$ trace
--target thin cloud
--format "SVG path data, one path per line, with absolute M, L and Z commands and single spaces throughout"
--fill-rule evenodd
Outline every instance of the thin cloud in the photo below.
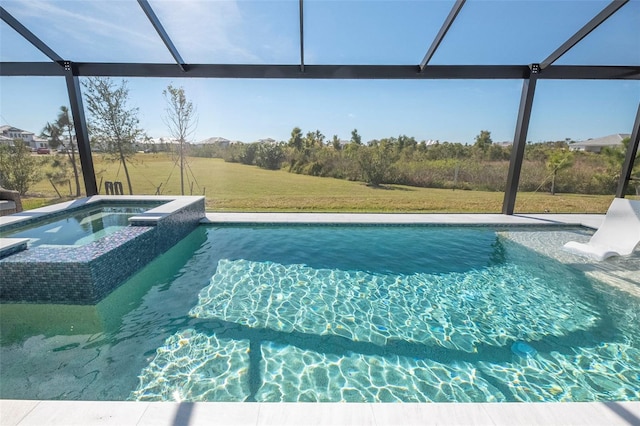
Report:
M 139 31 L 143 29 L 138 25 L 129 25 L 132 17 L 130 8 L 118 7 L 118 2 L 49 2 L 37 0 L 25 2 L 7 2 L 11 7 L 10 11 L 15 11 L 16 15 L 26 22 L 32 22 L 40 27 L 30 29 L 35 33 L 45 32 L 58 34 L 57 40 L 62 35 L 75 43 L 89 40 L 96 35 L 130 45 L 148 46 L 149 43 L 158 41 L 154 31 Z M 141 9 L 140 14 L 145 18 Z
M 272 7 L 261 2 L 187 0 L 176 1 L 150 0 L 150 4 L 183 58 L 188 63 L 297 63 L 298 40 L 297 19 L 297 2 L 278 2 Z M 6 0 L 3 5 L 55 51 L 66 59 L 81 61 L 125 61 L 172 62 L 170 55 L 140 7 L 135 2 L 109 1 L 50 1 L 40 0 L 26 1 Z
M 241 36 L 241 30 L 244 20 L 237 1 L 206 1 L 187 0 L 179 2 L 165 1 L 154 1 L 150 3 L 186 62 L 219 62 L 216 58 L 220 57 L 229 60 L 257 62 L 259 58 L 244 47 L 238 40 Z

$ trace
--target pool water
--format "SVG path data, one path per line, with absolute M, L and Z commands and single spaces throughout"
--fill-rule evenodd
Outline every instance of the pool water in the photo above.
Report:
M 61 217 L 54 217 L 7 232 L 3 232 L 2 236 L 9 238 L 29 238 L 28 246 L 33 248 L 43 245 L 82 246 L 114 233 L 129 225 L 128 219 L 147 210 L 149 207 L 133 206 L 99 206 L 97 207 L 87 207 Z
M 519 232 L 517 228 L 451 227 L 242 226 L 200 227 L 167 253 L 157 259 L 95 307 L 50 307 L 38 316 L 30 306 L 3 305 L 0 398 L 53 399 L 213 401 L 346 401 L 350 402 L 433 401 L 461 402 L 536 401 L 607 401 L 640 400 L 640 363 L 639 300 L 512 241 L 506 234 Z M 566 239 L 585 234 L 582 229 L 563 228 Z

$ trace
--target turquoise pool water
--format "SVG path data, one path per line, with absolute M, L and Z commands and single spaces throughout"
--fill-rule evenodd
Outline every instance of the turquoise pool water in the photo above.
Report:
M 60 216 L 44 219 L 13 230 L 2 232 L 2 237 L 11 238 L 29 238 L 28 247 L 34 247 L 45 245 L 68 246 L 80 246 L 90 243 L 113 233 L 129 225 L 128 219 L 149 209 L 147 206 L 91 206 Z
M 27 306 L 3 305 L 0 398 L 214 401 L 343 401 L 356 402 L 425 401 L 585 401 L 640 400 L 640 303 L 636 298 L 585 276 L 582 272 L 537 254 L 506 237 L 519 229 L 427 227 L 232 226 L 226 227 L 201 227 L 95 307 L 48 307 L 46 312 Z M 586 231 L 564 228 L 569 239 Z

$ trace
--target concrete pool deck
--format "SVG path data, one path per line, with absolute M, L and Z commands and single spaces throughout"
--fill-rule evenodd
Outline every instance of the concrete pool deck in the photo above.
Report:
M 0 404 L 0 426 L 52 425 L 165 426 L 257 425 L 299 426 L 308 425 L 328 426 L 339 425 L 371 425 L 375 426 L 392 425 L 544 425 L 640 425 L 640 402 L 572 403 L 380 403 L 223 403 L 133 402 L 46 401 L 2 400 Z
M 175 426 L 222 425 L 417 425 L 435 424 L 456 425 L 640 425 L 640 402 L 546 403 L 353 403 L 216 403 L 63 401 L 0 400 L 0 425 L 171 425 Z M 208 213 L 202 223 L 221 224 L 256 223 L 391 224 L 502 225 L 578 225 L 596 229 L 602 222 L 604 215 L 592 214 L 538 214 L 508 216 L 497 214 L 374 214 Z M 621 268 L 636 264 L 639 257 L 637 250 L 632 263 L 609 263 L 606 268 L 594 268 L 609 275 Z M 640 287 L 640 275 L 631 270 L 633 278 L 627 285 Z

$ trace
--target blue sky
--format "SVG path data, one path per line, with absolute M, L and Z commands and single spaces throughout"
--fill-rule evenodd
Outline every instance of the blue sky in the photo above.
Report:
M 183 87 L 198 111 L 198 125 L 194 141 L 216 136 L 249 142 L 262 138 L 287 139 L 293 126 L 347 139 L 355 127 L 365 140 L 406 134 L 417 138 L 468 143 L 483 129 L 491 130 L 494 141 L 512 140 L 522 83 L 516 80 L 428 80 L 424 81 L 318 80 L 129 79 L 130 105 L 140 108 L 141 125 L 153 138 L 169 134 L 163 120 L 165 102 L 161 92 L 169 84 Z M 453 0 L 371 1 L 305 0 L 305 64 L 419 64 L 452 6 Z M 186 63 L 230 63 L 295 64 L 299 62 L 298 0 L 274 1 L 171 1 L 149 0 Z M 541 61 L 609 3 L 605 0 L 501 1 L 468 0 L 434 57 L 431 64 L 525 64 Z M 63 58 L 83 62 L 174 62 L 135 0 L 3 1 L 2 5 Z M 536 141 L 571 139 L 578 140 L 631 130 L 640 97 L 640 81 L 555 81 L 543 80 L 538 83 L 528 140 Z M 560 59 L 557 64 L 640 65 L 640 0 L 633 0 Z M 46 122 L 54 119 L 60 106 L 68 102 L 63 78 L 1 77 L 0 82 L 0 122 L 39 133 Z M 1 21 L 0 26 L 0 61 L 45 61 L 49 60 Z

